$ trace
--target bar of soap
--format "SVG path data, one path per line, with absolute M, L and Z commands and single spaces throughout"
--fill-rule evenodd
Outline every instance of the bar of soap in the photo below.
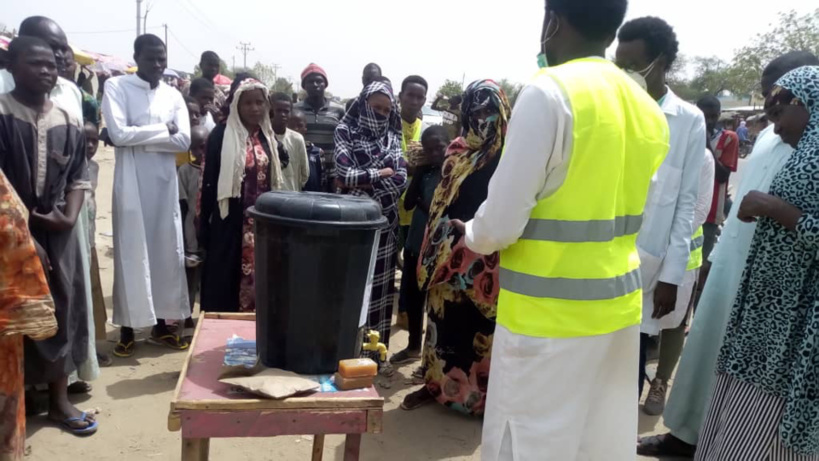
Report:
M 354 378 L 346 378 L 342 376 L 337 372 L 334 376 L 335 385 L 338 390 L 350 390 L 368 388 L 373 384 L 374 376 Z
M 373 377 L 377 375 L 377 364 L 372 359 L 366 358 L 361 358 L 355 359 L 340 360 L 339 365 L 338 374 L 344 378 L 358 378 Z

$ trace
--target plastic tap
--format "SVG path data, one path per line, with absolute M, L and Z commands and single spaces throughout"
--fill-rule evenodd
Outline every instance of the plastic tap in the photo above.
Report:
M 380 342 L 380 336 L 379 332 L 374 330 L 370 330 L 367 334 L 367 342 L 364 343 L 362 349 L 365 351 L 375 351 L 379 353 L 379 357 L 381 362 L 385 362 L 387 357 L 387 348 L 385 344 Z

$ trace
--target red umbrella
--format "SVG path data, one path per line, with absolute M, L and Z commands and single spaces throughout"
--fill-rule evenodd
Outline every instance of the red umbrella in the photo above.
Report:
M 228 86 L 232 84 L 232 80 L 229 78 L 221 74 L 217 74 L 213 79 L 213 83 L 217 85 L 221 85 Z

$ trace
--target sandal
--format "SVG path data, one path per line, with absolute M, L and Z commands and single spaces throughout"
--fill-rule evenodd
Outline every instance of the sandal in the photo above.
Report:
M 83 412 L 80 417 L 75 417 L 67 418 L 60 423 L 61 427 L 65 430 L 77 436 L 89 436 L 97 432 L 98 426 L 98 422 L 94 420 L 89 421 L 87 418 L 87 413 Z M 79 428 L 72 425 L 72 423 L 81 422 L 79 421 L 90 423 L 89 425 L 83 428 Z
M 133 356 L 135 344 L 133 340 L 125 344 L 119 341 L 112 352 L 116 356 L 122 358 L 128 358 Z
M 172 334 L 167 334 L 159 337 L 152 336 L 146 341 L 149 343 L 155 345 L 167 347 L 174 350 L 181 351 L 189 349 L 189 343 L 182 340 L 179 336 Z
M 68 394 L 88 394 L 93 390 L 92 385 L 86 382 L 82 381 L 77 381 L 67 387 Z
M 402 350 L 395 354 L 390 358 L 389 362 L 394 365 L 401 365 L 413 362 L 420 360 L 422 356 L 420 351 L 416 352 L 412 351 L 408 348 L 403 350 Z
M 403 410 L 410 411 L 417 409 L 430 403 L 435 400 L 426 387 L 424 386 L 418 390 L 407 395 L 402 402 L 400 406 Z
M 639 440 L 637 447 L 637 454 L 642 456 L 663 457 L 688 458 L 693 458 L 696 451 L 696 446 L 687 444 L 670 434 L 646 437 Z
M 379 375 L 384 376 L 382 377 L 390 378 L 394 375 L 396 371 L 394 367 L 389 363 L 385 363 L 379 364 L 378 371 Z

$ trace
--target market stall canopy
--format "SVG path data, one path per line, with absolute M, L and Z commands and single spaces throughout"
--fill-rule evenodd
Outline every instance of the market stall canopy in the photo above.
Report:
M 217 85 L 223 85 L 228 86 L 232 84 L 232 80 L 229 78 L 221 74 L 217 74 L 214 78 L 213 83 Z

